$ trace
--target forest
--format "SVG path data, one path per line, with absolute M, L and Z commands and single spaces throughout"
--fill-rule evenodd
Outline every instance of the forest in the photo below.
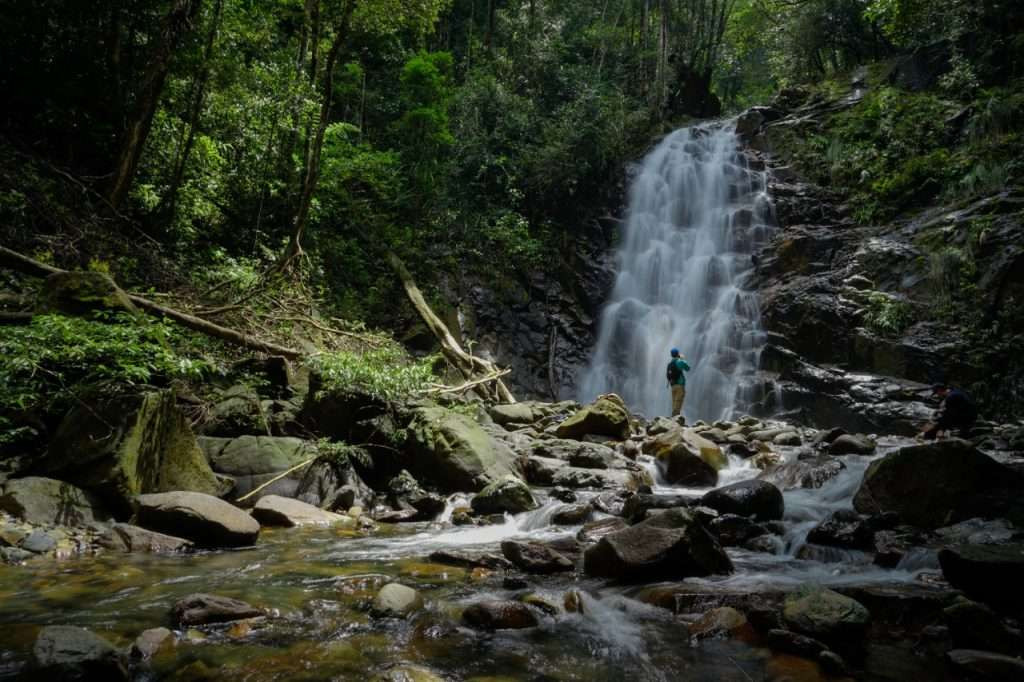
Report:
M 1019 584 L 1024 475 L 1024 7 L 1013 0 L 13 0 L 0 12 L 0 358 L 0 629 L 0 679 L 280 679 L 486 680 L 692 679 L 1015 679 L 1024 674 L 1024 595 Z M 686 402 L 674 408 L 664 366 L 677 346 L 686 358 Z M 951 395 L 964 396 L 972 417 L 950 430 Z

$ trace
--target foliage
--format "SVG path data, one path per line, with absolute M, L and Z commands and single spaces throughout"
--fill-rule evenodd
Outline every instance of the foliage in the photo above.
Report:
M 417 360 L 410 360 L 398 346 L 391 344 L 364 352 L 342 351 L 317 355 L 310 361 L 312 369 L 319 373 L 323 382 L 323 391 L 347 394 L 363 393 L 380 400 L 391 401 L 413 393 L 426 387 L 434 378 L 432 369 L 435 357 L 428 357 Z
M 877 334 L 896 337 L 914 322 L 913 308 L 908 301 L 880 291 L 872 291 L 867 293 L 864 320 L 866 326 Z
M 364 468 L 369 469 L 373 467 L 373 461 L 369 453 L 365 448 L 337 441 L 333 441 L 327 438 L 322 438 L 313 443 L 320 459 L 341 467 L 356 464 Z

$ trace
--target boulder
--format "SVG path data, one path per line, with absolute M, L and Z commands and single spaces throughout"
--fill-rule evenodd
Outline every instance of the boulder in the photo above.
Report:
M 808 533 L 807 541 L 816 544 L 868 551 L 874 548 L 875 535 L 880 531 L 893 529 L 897 524 L 899 519 L 893 513 L 864 518 L 852 510 L 837 510 Z
M 261 526 L 278 526 L 291 527 L 311 525 L 323 526 L 334 525 L 344 523 L 351 526 L 355 526 L 355 521 L 347 516 L 327 511 L 298 500 L 274 495 L 270 495 L 259 498 L 251 513 Z
M 870 463 L 853 501 L 854 508 L 862 513 L 896 512 L 905 523 L 925 528 L 935 528 L 976 516 L 987 517 L 1005 515 L 1012 519 L 1024 515 L 1024 502 L 1018 493 L 1010 493 L 1012 487 L 1019 484 L 1020 478 L 1011 470 L 979 451 L 966 441 L 952 439 L 943 441 L 905 447 Z M 1006 503 L 1001 509 L 998 503 Z
M 768 532 L 765 528 L 755 523 L 747 517 L 731 514 L 723 514 L 709 521 L 708 526 L 711 533 L 717 537 L 720 544 L 724 547 L 731 547 L 740 546 L 752 539 L 764 535 Z
M 946 652 L 946 658 L 952 668 L 964 679 L 980 682 L 1019 682 L 1024 679 L 1024 662 L 1019 658 L 987 651 L 968 649 L 954 649 Z
M 538 621 L 532 610 L 524 603 L 511 600 L 493 600 L 473 604 L 465 609 L 462 616 L 463 621 L 468 625 L 474 628 L 486 630 L 511 629 L 520 629 L 538 626 Z
M 944 619 L 948 626 L 954 648 L 975 649 L 982 649 L 1010 655 L 1016 655 L 1024 650 L 1024 638 L 1019 631 L 1008 627 L 1002 623 L 1001 618 L 990 608 L 982 604 L 959 598 L 956 602 L 943 610 Z
M 58 681 L 80 680 L 84 682 L 91 680 L 129 680 L 123 656 L 109 641 L 82 627 L 53 625 L 45 627 L 41 630 L 34 644 L 28 668 L 30 675 L 25 679 L 42 679 Z
M 415 510 L 416 514 L 412 515 L 408 520 L 413 521 L 429 521 L 441 514 L 446 508 L 446 500 L 439 495 L 423 490 L 413 476 L 404 469 L 388 482 L 388 501 L 395 510 Z
M 628 439 L 631 431 L 628 411 L 620 398 L 613 394 L 599 397 L 594 403 L 582 408 L 559 425 L 556 430 L 556 435 L 560 438 L 568 438 L 580 440 L 587 435 L 604 435 L 613 437 L 623 441 Z
M 187 418 L 177 407 L 174 393 L 170 391 L 154 391 L 78 405 L 65 417 L 51 442 L 47 453 L 38 464 L 37 471 L 72 483 L 95 493 L 108 502 L 117 514 L 129 515 L 135 495 L 181 490 L 217 495 L 225 492 L 198 445 Z
M 669 449 L 658 454 L 656 460 L 659 471 L 667 483 L 674 485 L 682 485 L 696 487 L 709 487 L 717 484 L 718 475 L 717 470 L 705 461 L 688 443 L 680 442 Z
M 134 641 L 130 648 L 129 652 L 132 659 L 139 660 L 147 660 L 151 658 L 164 647 L 170 645 L 174 641 L 172 631 L 165 627 L 149 628 L 142 632 Z
M 748 480 L 739 482 L 710 491 L 702 497 L 700 503 L 721 513 L 752 517 L 760 521 L 781 520 L 784 509 L 784 501 L 780 490 L 769 482 L 758 480 Z
M 259 523 L 248 514 L 228 503 L 211 496 L 196 492 L 179 491 L 175 492 L 141 495 L 137 497 L 137 523 L 144 528 L 161 532 L 174 533 L 193 541 L 198 547 L 214 547 L 247 546 L 255 543 L 260 529 Z
M 404 618 L 423 607 L 424 603 L 423 598 L 417 590 L 398 583 L 388 583 L 381 588 L 374 599 L 372 610 L 377 617 L 393 617 Z
M 728 606 L 724 606 L 707 611 L 695 622 L 689 626 L 690 636 L 699 639 L 703 639 L 715 637 L 752 636 L 754 632 L 747 619 L 740 611 Z
M 789 629 L 829 643 L 855 642 L 864 635 L 871 616 L 864 606 L 855 600 L 828 589 L 814 585 L 805 585 L 786 597 L 783 609 L 783 620 Z
M 697 455 L 717 471 L 728 467 L 728 459 L 719 446 L 706 438 L 694 429 L 673 425 L 673 427 L 661 433 L 653 439 L 645 441 L 642 447 L 643 452 L 654 455 L 656 459 L 663 457 L 671 450 L 681 445 L 690 452 Z
M 514 472 L 515 454 L 508 446 L 492 437 L 478 424 L 467 416 L 441 407 L 425 407 L 415 411 L 413 419 L 408 428 L 408 440 L 411 450 L 410 470 L 420 480 L 433 482 L 441 492 L 480 491 L 490 483 Z
M 551 522 L 555 525 L 580 525 L 586 522 L 591 515 L 593 511 L 592 507 L 588 504 L 580 504 L 564 505 L 556 509 L 552 515 Z
M 732 572 L 732 563 L 719 544 L 693 515 L 683 509 L 671 509 L 633 526 L 607 534 L 584 552 L 584 572 L 592 576 L 639 582 L 663 579 L 674 579 Z
M 170 553 L 187 552 L 193 550 L 193 543 L 188 540 L 145 529 L 140 527 L 124 523 L 114 523 L 98 540 L 100 545 L 110 550 L 126 552 Z
M 210 594 L 198 593 L 184 597 L 175 603 L 172 610 L 172 618 L 175 625 L 179 627 L 189 627 L 206 624 L 227 622 L 262 616 L 263 612 L 247 603 L 237 599 Z
M 302 470 L 304 472 L 294 494 L 296 499 L 329 511 L 337 511 L 346 510 L 354 506 L 371 507 L 374 499 L 374 493 L 361 478 L 347 457 L 342 459 L 320 459 Z
M 802 444 L 802 440 L 799 434 L 793 431 L 788 431 L 777 435 L 772 439 L 772 443 L 776 445 L 787 446 L 798 446 Z
M 570 571 L 574 568 L 573 562 L 557 551 L 540 543 L 506 540 L 501 543 L 502 554 L 514 565 L 527 573 L 542 574 L 547 574 Z
M 55 549 L 58 543 L 56 539 L 48 533 L 40 529 L 34 529 L 21 542 L 19 547 L 23 550 L 38 554 L 45 554 Z
M 1020 613 L 1024 606 L 1024 543 L 1014 542 L 1002 544 L 982 545 L 958 545 L 942 548 L 938 556 L 943 574 L 952 586 L 961 590 L 970 597 L 989 604 L 997 610 Z
M 97 497 L 70 484 L 49 478 L 33 477 L 7 480 L 0 488 L 0 509 L 28 523 L 40 525 L 59 525 L 76 526 L 105 521 L 110 518 Z
M 616 517 L 608 517 L 585 523 L 583 527 L 577 533 L 576 538 L 580 543 L 589 544 L 596 542 L 606 535 L 628 527 L 627 523 L 623 519 Z
M 554 438 L 536 441 L 532 446 L 531 453 L 535 456 L 565 461 L 571 466 L 580 468 L 607 469 L 615 465 L 616 461 L 616 451 L 605 445 L 568 439 Z
M 244 435 L 227 441 L 222 448 L 205 447 L 213 471 L 230 476 L 235 480 L 235 486 L 232 493 L 234 498 L 242 497 L 277 477 L 284 472 L 316 456 L 317 452 L 312 444 L 298 438 Z M 300 482 L 306 474 L 305 469 L 300 469 L 285 477 L 280 479 L 248 498 L 248 504 L 253 504 L 266 495 L 296 496 Z
M 646 519 L 650 510 L 663 510 L 675 508 L 686 507 L 694 501 L 693 497 L 687 495 L 638 493 L 626 498 L 620 514 L 631 523 L 636 523 Z
M 484 568 L 498 570 L 507 570 L 513 567 L 511 562 L 504 558 L 495 554 L 485 553 L 471 553 L 453 550 L 438 550 L 429 555 L 430 561 L 434 563 L 456 566 L 472 569 L 477 568 Z
M 37 303 L 37 310 L 42 313 L 58 313 L 70 316 L 85 316 L 100 312 L 133 312 L 137 310 L 126 293 L 107 274 L 91 271 L 59 272 L 49 275 L 44 282 Z
M 869 455 L 875 452 L 876 442 L 862 435 L 842 434 L 831 441 L 828 447 L 829 453 L 835 455 Z
M 538 505 L 529 488 L 521 479 L 511 475 L 507 475 L 488 485 L 472 498 L 471 505 L 475 513 L 480 514 L 520 513 L 536 508 Z

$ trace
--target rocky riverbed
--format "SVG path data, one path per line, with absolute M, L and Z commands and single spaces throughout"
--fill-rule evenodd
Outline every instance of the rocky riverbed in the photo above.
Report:
M 118 431 L 98 445 L 88 418 L 72 413 L 43 460 L 4 481 L 0 493 L 0 624 L 0 678 L 185 680 L 216 679 L 556 680 L 687 679 L 1020 679 L 1024 505 L 1021 501 L 1020 453 L 1004 445 L 1019 437 L 1020 426 L 982 425 L 975 440 L 921 444 L 908 437 L 814 429 L 753 417 L 693 426 L 631 415 L 615 395 L 588 405 L 532 402 L 488 407 L 469 401 L 382 406 L 311 393 L 279 412 L 282 435 L 248 434 L 238 413 L 196 438 L 171 394 L 154 393 L 90 410 L 105 423 L 117 416 Z M 317 456 L 298 428 L 349 436 L 371 423 L 387 437 L 371 448 L 372 468 L 355 458 Z

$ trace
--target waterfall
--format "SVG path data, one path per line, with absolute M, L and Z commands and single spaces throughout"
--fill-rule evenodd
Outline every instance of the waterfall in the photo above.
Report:
M 687 418 L 711 420 L 729 417 L 739 404 L 754 398 L 759 387 L 755 375 L 764 341 L 756 292 L 745 288 L 755 248 L 766 240 L 771 230 L 771 206 L 766 193 L 765 172 L 751 168 L 730 123 L 719 127 L 695 127 L 676 130 L 644 158 L 631 184 L 624 232 L 617 256 L 618 276 L 600 321 L 597 343 L 580 384 L 580 400 L 588 401 L 605 392 L 618 392 L 632 409 L 650 417 L 670 414 L 670 394 L 665 377 L 671 347 L 678 347 L 690 365 L 684 414 Z

